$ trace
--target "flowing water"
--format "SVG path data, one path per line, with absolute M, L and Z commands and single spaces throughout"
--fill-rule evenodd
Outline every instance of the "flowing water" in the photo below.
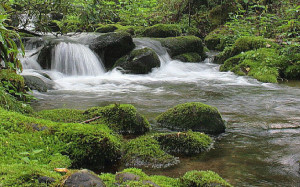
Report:
M 149 75 L 133 75 L 123 74 L 116 70 L 105 72 L 98 57 L 96 56 L 83 45 L 63 43 L 56 48 L 61 48 L 54 54 L 56 62 L 65 63 L 71 59 L 75 63 L 72 69 L 78 69 L 75 71 L 65 72 L 65 68 L 54 68 L 50 71 L 44 71 L 54 80 L 54 89 L 45 93 L 33 92 L 39 100 L 33 105 L 36 110 L 60 108 L 71 108 L 84 109 L 94 106 L 102 106 L 112 103 L 127 103 L 132 104 L 143 114 L 148 118 L 154 130 L 161 131 L 155 124 L 155 116 L 175 105 L 187 102 L 202 102 L 217 107 L 227 123 L 227 131 L 215 139 L 214 148 L 208 152 L 192 158 L 182 158 L 179 166 L 162 170 L 145 170 L 150 174 L 160 174 L 174 177 L 178 177 L 190 170 L 213 170 L 234 185 L 239 186 L 299 186 L 300 182 L 299 170 L 300 148 L 300 82 L 293 82 L 292 87 L 285 84 L 276 84 L 262 83 L 248 77 L 241 77 L 228 72 L 218 72 L 219 65 L 213 64 L 211 57 L 200 63 L 184 63 L 170 59 L 166 51 L 156 42 L 146 39 L 134 39 L 138 49 L 147 46 L 152 48 L 160 55 L 161 67 L 153 70 Z M 84 71 L 80 69 L 85 64 L 87 68 L 92 65 L 100 68 L 92 73 L 88 70 Z M 36 61 L 33 56 L 22 61 Z M 74 55 L 71 51 L 79 53 L 82 55 Z M 31 72 L 34 70 L 26 69 L 25 73 Z M 38 67 L 35 71 L 41 71 Z

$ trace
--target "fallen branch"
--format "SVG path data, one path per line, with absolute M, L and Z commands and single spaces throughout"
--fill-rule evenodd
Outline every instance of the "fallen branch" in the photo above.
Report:
M 102 117 L 99 116 L 97 116 L 95 117 L 85 121 L 81 122 L 82 124 L 86 124 L 96 120 Z

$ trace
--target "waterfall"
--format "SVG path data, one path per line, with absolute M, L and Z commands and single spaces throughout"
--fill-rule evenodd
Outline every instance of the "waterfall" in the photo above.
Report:
M 100 75 L 105 73 L 105 70 L 102 64 L 102 61 L 97 56 L 97 55 L 84 45 L 81 44 L 69 43 L 62 42 L 57 45 L 52 53 L 52 56 L 51 69 L 56 71 L 61 72 L 67 75 L 71 75 L 76 76 L 80 75 L 91 76 L 95 76 Z

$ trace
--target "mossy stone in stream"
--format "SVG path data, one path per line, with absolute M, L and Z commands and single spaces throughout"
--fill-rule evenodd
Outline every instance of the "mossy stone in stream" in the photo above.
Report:
M 190 103 L 180 104 L 172 108 L 161 114 L 156 118 L 159 125 L 168 128 L 176 130 L 188 130 L 190 129 L 194 131 L 198 131 L 210 134 L 217 134 L 225 132 L 225 125 L 220 114 L 216 108 L 199 102 L 192 102 Z
M 150 130 L 150 125 L 148 121 L 144 116 L 137 112 L 136 108 L 132 105 L 128 104 L 114 104 L 103 107 L 93 107 L 85 111 L 85 115 L 86 114 L 91 118 L 98 116 L 100 116 L 100 121 L 106 124 L 114 130 L 124 135 L 129 134 L 133 134 L 137 135 L 144 134 Z M 97 121 L 94 123 L 98 123 Z
M 123 161 L 127 167 L 138 167 L 159 168 L 165 168 L 178 164 L 179 162 L 178 158 L 173 157 L 173 156 L 168 154 L 162 150 L 160 146 L 158 141 L 148 136 L 141 136 L 126 143 L 124 147 L 124 154 L 122 158 Z
M 186 53 L 178 55 L 174 57 L 173 58 L 177 60 L 179 60 L 183 62 L 201 62 L 203 60 L 201 56 L 197 53 L 192 52 L 190 53 Z
M 143 36 L 148 37 L 162 38 L 169 37 L 173 37 L 180 36 L 182 32 L 181 28 L 177 25 L 173 24 L 158 24 L 146 28 L 143 33 Z
M 122 68 L 122 72 L 132 74 L 146 74 L 150 72 L 153 68 L 160 67 L 160 62 L 159 58 L 155 52 L 155 51 L 149 48 L 143 48 L 141 49 L 133 50 L 130 54 L 125 56 L 121 58 L 115 63 L 114 67 L 120 67 Z
M 200 187 L 205 186 L 210 187 L 214 186 L 223 187 L 232 187 L 232 185 L 231 185 L 217 174 L 215 172 L 211 171 L 200 171 L 192 170 L 194 171 L 190 171 L 186 172 L 184 176 L 180 178 L 181 184 L 182 187 Z
M 103 25 L 105 24 L 100 24 L 98 25 L 97 26 L 97 27 L 95 31 L 96 32 L 104 33 L 113 32 L 118 29 L 118 25 L 114 24 L 109 24 Z
M 201 153 L 202 152 L 206 151 L 210 148 L 212 143 L 212 139 L 208 136 L 203 133 L 197 132 L 188 131 L 186 132 L 164 133 L 157 134 L 153 135 L 153 138 L 158 141 L 161 146 L 162 149 L 168 153 L 174 155 L 185 155 L 189 156 Z

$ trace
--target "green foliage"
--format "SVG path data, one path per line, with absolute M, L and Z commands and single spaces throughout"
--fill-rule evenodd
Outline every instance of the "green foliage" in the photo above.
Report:
M 0 87 L 0 106 L 5 109 L 8 110 L 17 112 L 22 113 L 32 113 L 33 110 L 32 109 L 30 105 L 25 103 L 21 101 L 17 101 L 16 98 L 6 92 L 6 90 L 2 87 Z
M 87 110 L 84 112 L 87 114 L 92 118 L 93 117 L 100 116 L 100 121 L 108 125 L 113 129 L 118 132 L 122 134 L 144 134 L 144 133 L 149 131 L 150 129 L 150 125 L 146 118 L 137 112 L 136 108 L 134 106 L 127 104 L 114 104 L 103 107 L 94 107 Z
M 190 103 L 180 104 L 170 109 L 159 115 L 156 119 L 159 124 L 164 127 L 171 128 L 169 129 L 187 130 L 192 129 L 190 130 L 197 131 L 215 134 L 221 133 L 225 131 L 225 125 L 217 108 L 198 102 L 192 102 Z
M 212 186 L 220 186 L 229 187 L 233 186 L 231 185 L 219 176 L 219 175 L 212 171 L 198 171 L 194 170 L 192 171 L 186 172 L 184 176 L 180 178 L 182 187 L 189 187 L 193 186 L 193 187 Z
M 193 155 L 198 154 L 207 150 L 211 147 L 212 141 L 212 139 L 208 136 L 202 133 L 198 132 L 187 131 L 187 132 L 170 133 L 158 134 L 153 135 L 153 138 L 157 140 L 161 146 L 162 149 L 168 153 L 174 155 Z
M 179 163 L 178 159 L 168 154 L 161 149 L 158 141 L 148 136 L 141 136 L 126 143 L 124 147 L 124 153 L 123 158 L 122 158 L 127 167 L 141 167 L 160 168 L 164 168 L 169 167 L 175 165 Z

